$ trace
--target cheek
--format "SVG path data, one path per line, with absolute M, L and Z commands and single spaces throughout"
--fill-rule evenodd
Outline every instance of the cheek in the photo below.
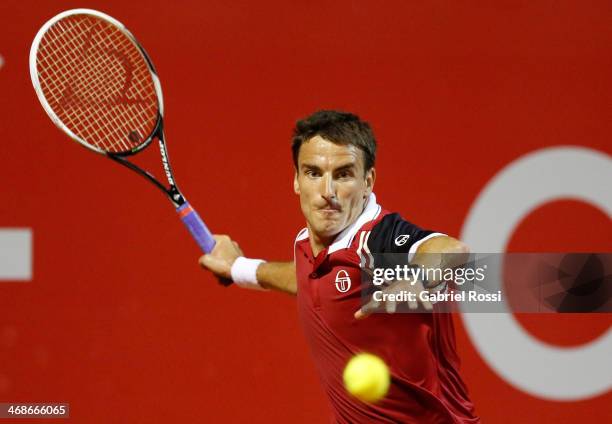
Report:
M 315 194 L 317 190 L 316 189 L 316 184 L 313 182 L 306 179 L 303 179 L 299 181 L 298 187 L 300 198 L 304 201 L 309 199 L 313 197 L 313 194 Z
M 350 202 L 357 201 L 361 199 L 364 195 L 365 191 L 365 184 L 360 181 L 352 181 L 348 182 L 341 187 L 339 191 L 342 198 L 343 198 Z
M 310 203 L 311 194 L 311 190 L 307 189 L 309 188 L 303 184 L 301 184 L 299 188 L 299 193 L 298 193 L 302 209 L 305 213 L 307 211 L 311 202 Z

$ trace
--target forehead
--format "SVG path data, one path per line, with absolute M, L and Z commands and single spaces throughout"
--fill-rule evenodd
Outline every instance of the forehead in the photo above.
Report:
M 341 164 L 343 166 L 351 163 L 362 164 L 363 155 L 359 147 L 349 144 L 336 144 L 318 135 L 304 142 L 301 146 L 298 157 L 298 164 L 300 165 L 305 163 L 313 165 L 324 166 L 327 164 L 332 165 L 337 165 Z

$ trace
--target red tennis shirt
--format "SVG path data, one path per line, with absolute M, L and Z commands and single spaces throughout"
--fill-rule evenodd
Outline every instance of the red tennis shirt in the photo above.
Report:
M 339 234 L 333 243 L 314 258 L 309 241 L 308 230 L 304 229 L 298 234 L 295 244 L 295 258 L 298 286 L 297 296 L 300 319 L 324 388 L 327 394 L 337 423 L 479 423 L 466 388 L 459 374 L 459 361 L 455 348 L 454 328 L 451 315 L 442 313 L 374 314 L 362 320 L 356 320 L 353 315 L 361 306 L 361 267 L 374 265 L 370 262 L 374 253 L 406 253 L 408 262 L 423 241 L 442 234 L 424 230 L 394 214 L 384 211 L 376 202 L 375 196 L 371 195 L 363 212 L 353 224 Z M 360 352 L 368 352 L 380 356 L 389 366 L 393 378 L 387 396 L 374 405 L 361 402 L 346 392 L 342 379 L 343 369 L 350 358 Z

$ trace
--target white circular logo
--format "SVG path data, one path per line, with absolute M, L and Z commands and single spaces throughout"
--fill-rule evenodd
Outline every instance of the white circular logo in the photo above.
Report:
M 395 242 L 396 246 L 401 246 L 405 244 L 408 240 L 410 236 L 411 235 L 401 235 L 395 238 Z
M 573 198 L 598 207 L 612 218 L 612 159 L 604 153 L 582 147 L 561 147 L 543 149 L 529 154 L 512 163 L 498 173 L 482 191 L 472 207 L 462 229 L 462 240 L 467 243 L 473 252 L 503 252 L 505 248 L 518 223 L 539 205 L 561 198 Z M 612 386 L 612 368 L 609 361 L 612 356 L 612 328 L 597 339 L 578 347 L 562 348 L 544 343 L 525 331 L 510 312 L 501 314 L 465 313 L 462 318 L 470 338 L 483 358 L 498 374 L 515 387 L 534 396 L 557 401 L 581 400 L 607 392 Z M 492 282 L 501 286 L 502 275 L 492 276 Z
M 338 291 L 342 293 L 346 292 L 350 289 L 351 285 L 351 280 L 348 274 L 345 270 L 340 270 L 337 274 L 335 280 L 335 285 Z

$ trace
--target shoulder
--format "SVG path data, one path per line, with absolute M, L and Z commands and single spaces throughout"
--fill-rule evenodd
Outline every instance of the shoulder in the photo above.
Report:
M 295 243 L 296 243 L 303 240 L 308 239 L 309 235 L 307 226 L 306 228 L 302 228 L 297 234 L 295 239 Z
M 305 243 L 307 243 L 309 237 L 309 233 L 307 228 L 306 227 L 302 229 L 297 233 L 294 243 L 294 254 L 295 252 L 297 247 Z
M 406 253 L 409 255 L 408 260 L 410 260 L 420 245 L 427 240 L 431 238 L 446 235 L 429 229 L 424 229 L 404 218 L 398 213 L 391 213 L 387 212 L 378 219 L 363 227 L 363 231 L 368 232 L 363 237 L 363 244 L 371 253 Z

